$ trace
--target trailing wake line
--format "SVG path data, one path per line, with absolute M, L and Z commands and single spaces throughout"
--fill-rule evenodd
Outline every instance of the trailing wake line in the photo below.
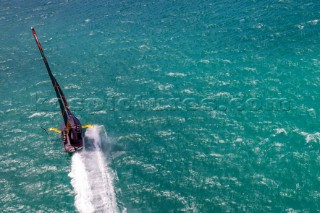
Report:
M 103 212 L 114 213 L 118 212 L 116 198 L 113 183 L 113 174 L 108 165 L 101 147 L 106 141 L 107 135 L 103 126 L 94 125 L 94 127 L 86 130 L 85 137 L 87 144 L 92 144 L 91 146 L 87 147 L 81 152 L 74 153 L 72 157 L 71 172 L 68 174 L 71 178 L 71 183 L 74 189 L 75 195 L 75 206 L 79 212 L 89 213 L 90 212 Z

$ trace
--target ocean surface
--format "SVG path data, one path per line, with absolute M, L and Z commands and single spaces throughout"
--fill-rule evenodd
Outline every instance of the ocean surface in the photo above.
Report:
M 219 0 L 167 1 L 79 0 L 35 1 L 1 0 L 0 5 L 0 185 L 0 212 L 192 212 L 316 212 L 320 210 L 320 84 L 320 3 L 316 0 L 299 1 L 295 0 Z M 86 150 L 71 156 L 63 151 L 59 134 L 43 131 L 50 127 L 60 127 L 62 120 L 51 83 L 29 27 L 35 28 L 54 75 L 62 87 L 73 112 L 83 124 L 92 123 L 95 127 L 86 131 Z

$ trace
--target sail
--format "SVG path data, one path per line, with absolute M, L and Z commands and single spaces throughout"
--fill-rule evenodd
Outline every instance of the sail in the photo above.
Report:
M 66 99 L 64 94 L 59 84 L 53 75 L 48 63 L 48 62 L 44 54 L 44 52 L 39 41 L 35 31 L 34 28 L 31 28 L 33 34 L 38 47 L 41 54 L 46 67 L 48 73 L 55 91 L 56 95 L 56 96 L 58 99 L 59 104 L 64 121 L 64 122 L 67 127 L 68 122 L 68 118 L 73 115 L 72 114 L 69 108 L 69 106 Z

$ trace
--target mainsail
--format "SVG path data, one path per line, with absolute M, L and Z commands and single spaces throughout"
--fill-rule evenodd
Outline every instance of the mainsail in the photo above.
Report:
M 33 27 L 32 29 L 31 27 L 32 32 L 38 47 L 41 54 L 46 67 L 48 73 L 55 91 L 59 104 L 64 121 L 65 125 L 67 126 L 69 118 L 72 114 L 70 110 L 65 96 L 59 84 L 53 75 L 46 58 L 43 50 L 36 34 L 36 32 Z

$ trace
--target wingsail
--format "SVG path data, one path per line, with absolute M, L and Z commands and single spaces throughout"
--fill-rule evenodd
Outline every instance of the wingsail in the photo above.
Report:
M 53 75 L 46 58 L 42 47 L 37 36 L 35 29 L 31 28 L 34 37 L 40 52 L 48 73 L 57 97 L 63 119 L 63 124 L 62 122 L 61 131 L 55 128 L 51 128 L 48 130 L 54 131 L 61 134 L 62 142 L 63 142 L 65 151 L 70 152 L 74 152 L 83 148 L 84 142 L 83 132 L 82 130 L 83 128 L 92 127 L 92 125 L 90 124 L 82 126 L 79 120 L 72 114 L 68 104 L 65 96 L 59 84 L 56 79 Z

